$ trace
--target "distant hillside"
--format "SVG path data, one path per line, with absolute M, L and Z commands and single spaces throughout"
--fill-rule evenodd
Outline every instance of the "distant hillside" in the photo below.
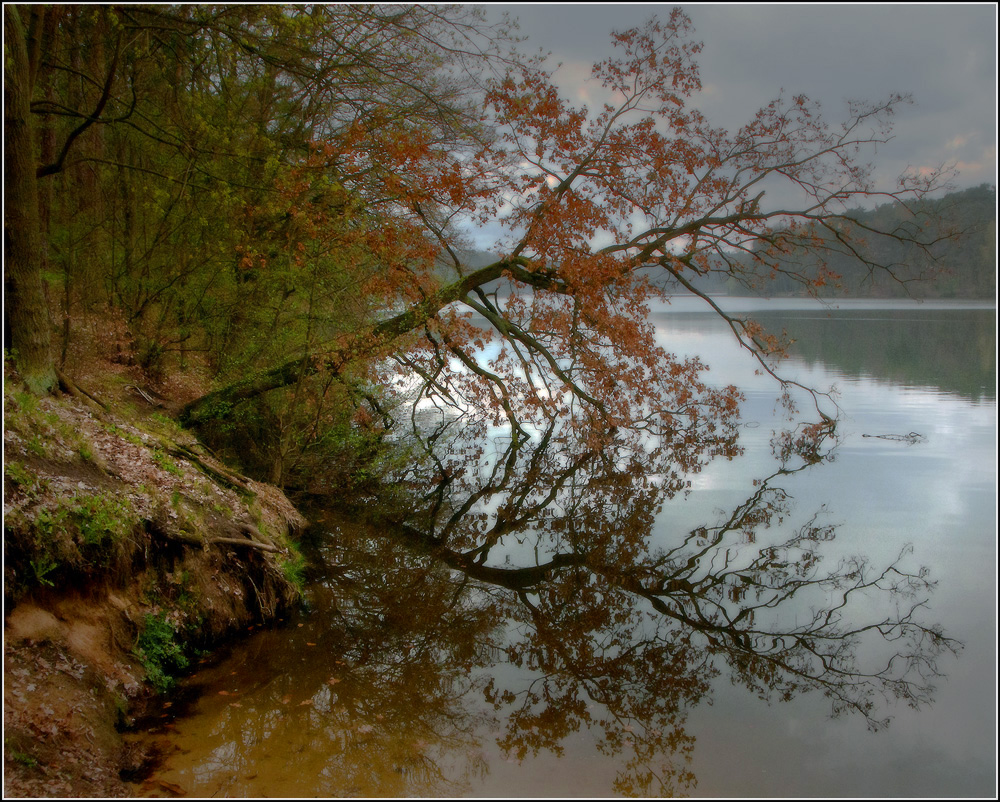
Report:
M 907 280 L 904 285 L 880 271 L 872 273 L 855 259 L 832 248 L 828 255 L 828 265 L 841 279 L 818 289 L 819 297 L 954 299 L 992 299 L 996 297 L 997 254 L 996 249 L 996 194 L 994 186 L 984 185 L 912 204 L 907 208 L 898 203 L 884 204 L 872 210 L 853 210 L 847 216 L 862 225 L 884 231 L 902 230 L 911 235 L 918 231 L 921 239 L 930 241 L 948 231 L 960 232 L 956 237 L 943 240 L 932 247 L 931 254 L 889 236 L 868 237 L 868 255 L 878 263 L 896 265 L 897 276 Z M 686 277 L 700 290 L 711 295 L 756 295 L 762 297 L 794 297 L 807 295 L 807 288 L 780 272 L 752 287 L 731 277 L 727 271 L 721 268 L 704 275 Z M 790 256 L 781 263 L 809 275 L 818 265 L 816 256 L 802 252 Z M 659 267 L 648 267 L 637 272 L 662 286 L 674 287 L 679 294 L 687 292 Z M 461 254 L 468 269 L 488 264 L 498 257 L 490 252 L 473 250 Z M 443 280 L 455 280 L 457 273 L 446 261 L 437 270 Z M 746 263 L 750 270 L 751 257 L 732 257 L 733 264 Z
M 996 188 L 984 185 L 910 205 L 909 209 L 898 203 L 885 204 L 872 210 L 855 210 L 847 214 L 863 226 L 885 231 L 899 230 L 920 233 L 922 239 L 930 240 L 946 231 L 962 232 L 956 237 L 936 243 L 928 254 L 916 246 L 888 236 L 868 236 L 868 254 L 879 263 L 899 266 L 898 275 L 907 281 L 904 285 L 879 270 L 872 273 L 854 259 L 832 247 L 827 265 L 840 276 L 840 280 L 819 289 L 820 297 L 862 297 L 891 298 L 898 297 L 975 299 L 994 298 L 996 294 Z M 757 294 L 768 297 L 806 295 L 806 288 L 781 273 L 755 289 Z M 791 255 L 781 263 L 807 273 L 818 264 L 815 256 L 799 253 Z M 727 290 L 733 294 L 746 294 L 747 289 L 732 282 L 710 288 Z M 822 235 L 833 244 L 829 232 Z

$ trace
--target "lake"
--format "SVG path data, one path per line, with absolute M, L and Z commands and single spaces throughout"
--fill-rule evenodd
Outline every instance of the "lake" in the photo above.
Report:
M 773 433 L 796 422 L 783 419 L 773 379 L 759 375 L 720 319 L 686 299 L 653 311 L 658 337 L 669 350 L 703 358 L 712 381 L 743 387 L 742 457 L 716 460 L 690 476 L 689 492 L 673 492 L 669 459 L 642 464 L 576 450 L 542 433 L 525 448 L 490 442 L 464 480 L 427 488 L 422 504 L 399 500 L 325 511 L 311 538 L 312 577 L 306 610 L 279 627 L 254 633 L 185 681 L 147 733 L 165 757 L 143 790 L 152 795 L 178 785 L 191 796 L 599 796 L 631 794 L 724 797 L 992 797 L 996 790 L 996 310 L 989 305 L 849 301 L 829 309 L 805 302 L 721 299 L 722 308 L 753 315 L 794 340 L 781 375 L 818 388 L 835 387 L 840 423 L 819 448 L 775 453 Z M 800 418 L 810 420 L 808 398 L 799 398 Z

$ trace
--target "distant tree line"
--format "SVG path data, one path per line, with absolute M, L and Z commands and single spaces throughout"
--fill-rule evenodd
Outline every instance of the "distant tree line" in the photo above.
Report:
M 892 202 L 870 210 L 854 209 L 832 226 L 818 222 L 811 227 L 818 246 L 808 252 L 799 246 L 777 258 L 780 269 L 756 283 L 740 286 L 729 277 L 713 283 L 712 290 L 740 294 L 751 293 L 764 296 L 801 296 L 814 289 L 819 297 L 928 298 L 994 298 L 996 293 L 996 188 L 984 184 L 935 199 L 925 198 L 915 203 Z M 828 279 L 822 286 L 808 288 L 794 278 L 793 273 L 813 273 L 820 266 L 819 253 L 823 254 Z M 863 241 L 867 251 L 867 264 L 858 260 L 847 240 Z M 752 254 L 741 256 L 742 262 L 750 262 L 768 246 L 763 241 Z M 873 263 L 883 266 L 884 270 L 872 270 Z M 932 243 L 924 247 L 915 241 Z

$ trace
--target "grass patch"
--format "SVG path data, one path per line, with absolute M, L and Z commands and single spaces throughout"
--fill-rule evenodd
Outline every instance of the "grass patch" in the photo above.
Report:
M 305 584 L 305 571 L 307 563 L 305 558 L 298 550 L 293 543 L 288 543 L 293 557 L 281 561 L 280 566 L 285 579 L 291 584 L 295 586 L 300 593 L 304 590 Z
M 63 419 L 49 408 L 50 400 L 44 401 L 27 391 L 5 388 L 4 397 L 6 404 L 4 421 L 5 427 L 22 435 L 25 439 L 25 448 L 31 454 L 38 457 L 65 461 L 72 460 L 74 453 L 84 461 L 97 464 L 93 446 L 81 434 L 78 428 Z
M 155 449 L 152 453 L 153 461 L 162 469 L 176 476 L 182 476 L 182 469 L 174 463 L 161 449 Z
M 33 415 L 38 410 L 38 397 L 32 394 L 24 391 L 14 391 L 13 398 L 19 408 L 29 415 Z
M 130 432 L 115 424 L 111 423 L 112 424 L 104 424 L 105 430 L 114 435 L 136 446 L 143 446 L 144 444 L 140 437 Z

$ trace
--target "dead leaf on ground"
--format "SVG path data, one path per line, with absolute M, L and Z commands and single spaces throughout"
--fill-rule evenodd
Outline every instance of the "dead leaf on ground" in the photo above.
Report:
M 185 796 L 186 792 L 182 787 L 174 783 L 163 780 L 158 780 L 157 782 L 160 787 L 172 794 L 176 796 Z

